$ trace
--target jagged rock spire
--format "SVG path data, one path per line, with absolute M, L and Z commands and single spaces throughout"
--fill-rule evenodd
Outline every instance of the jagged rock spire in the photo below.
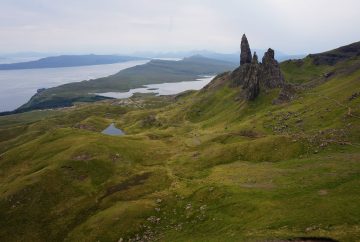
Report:
M 265 53 L 263 58 L 262 61 L 262 70 L 261 77 L 263 85 L 268 88 L 274 88 L 281 87 L 283 86 L 285 82 L 284 77 L 281 72 L 280 67 L 278 63 L 275 59 L 274 49 L 269 48 L 267 52 Z
M 268 60 L 274 60 L 275 58 L 275 54 L 273 49 L 269 48 L 267 52 L 266 51 L 263 57 L 262 62 L 266 62 Z
M 279 63 L 275 59 L 275 54 L 273 49 L 269 48 L 262 59 L 262 63 L 259 63 L 257 54 L 254 51 L 254 55 L 252 58 L 248 41 L 245 35 L 243 35 L 241 46 L 241 63 L 240 67 L 235 70 L 231 75 L 233 79 L 234 85 L 238 86 L 242 86 L 246 99 L 250 100 L 254 100 L 259 94 L 262 89 L 284 88 L 285 82 L 284 77 L 281 71 Z
M 252 63 L 258 64 L 258 57 L 256 52 L 255 51 L 252 59 Z
M 250 47 L 247 38 L 245 34 L 243 34 L 241 42 L 241 48 L 240 61 L 240 65 L 246 64 L 247 63 L 251 63 L 252 61 L 252 57 Z

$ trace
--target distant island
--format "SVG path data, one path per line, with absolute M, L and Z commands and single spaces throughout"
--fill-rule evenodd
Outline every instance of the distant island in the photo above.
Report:
M 0 64 L 0 70 L 10 70 L 29 69 L 52 68 L 68 67 L 85 66 L 95 65 L 110 64 L 119 63 L 129 61 L 142 60 L 147 58 L 134 57 L 132 56 L 110 55 L 98 55 L 91 54 L 87 55 L 63 55 L 50 57 L 42 58 L 38 60 L 25 62 L 6 64 Z

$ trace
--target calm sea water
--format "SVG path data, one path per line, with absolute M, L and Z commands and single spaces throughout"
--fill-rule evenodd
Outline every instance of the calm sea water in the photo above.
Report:
M 40 69 L 18 70 L 14 70 L 0 71 L 0 112 L 13 110 L 25 103 L 36 93 L 37 89 L 53 87 L 63 84 L 108 76 L 116 73 L 121 70 L 138 65 L 144 64 L 148 62 L 147 59 L 143 61 L 132 61 L 114 64 L 76 67 L 56 68 Z
M 143 88 L 139 88 L 131 89 L 127 92 L 118 92 L 96 93 L 102 96 L 108 97 L 119 98 L 118 99 L 131 97 L 134 93 L 154 93 L 158 95 L 172 95 L 180 93 L 184 91 L 191 90 L 199 90 L 209 83 L 215 76 L 210 76 L 208 77 L 200 78 L 196 81 L 192 81 L 180 82 L 171 83 L 153 84 L 147 85 Z

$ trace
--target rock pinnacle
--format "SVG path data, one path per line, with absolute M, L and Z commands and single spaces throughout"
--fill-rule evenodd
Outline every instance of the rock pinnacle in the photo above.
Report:
M 252 62 L 252 57 L 250 47 L 246 36 L 245 33 L 242 37 L 241 44 L 240 64 L 241 65 Z

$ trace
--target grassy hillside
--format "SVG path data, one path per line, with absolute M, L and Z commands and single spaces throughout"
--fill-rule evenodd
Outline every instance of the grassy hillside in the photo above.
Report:
M 298 86 L 296 98 L 290 102 L 279 105 L 271 104 L 281 90 L 264 91 L 253 103 L 239 99 L 239 89 L 230 87 L 225 81 L 198 92 L 189 92 L 176 97 L 139 97 L 128 101 L 110 100 L 58 110 L 34 112 L 0 117 L 0 241 L 117 241 L 252 241 L 287 240 L 303 237 L 328 238 L 341 241 L 360 241 L 360 162 L 360 81 L 359 58 L 343 61 L 333 65 L 314 65 L 309 56 L 301 62 L 291 61 L 281 64 L 286 79 Z M 120 137 L 107 136 L 99 133 L 112 122 L 128 134 Z
M 127 91 L 132 88 L 137 88 L 147 84 L 153 84 L 171 82 L 192 81 L 197 79 L 201 75 L 206 75 L 220 73 L 234 68 L 236 66 L 233 63 L 210 59 L 199 56 L 193 56 L 180 61 L 153 60 L 146 64 L 137 66 L 123 70 L 116 74 L 111 76 L 92 80 L 67 84 L 52 88 L 47 89 L 33 96 L 30 101 L 16 110 L 17 112 L 56 107 L 63 107 L 70 106 L 76 102 L 91 102 L 103 99 L 93 93 Z

